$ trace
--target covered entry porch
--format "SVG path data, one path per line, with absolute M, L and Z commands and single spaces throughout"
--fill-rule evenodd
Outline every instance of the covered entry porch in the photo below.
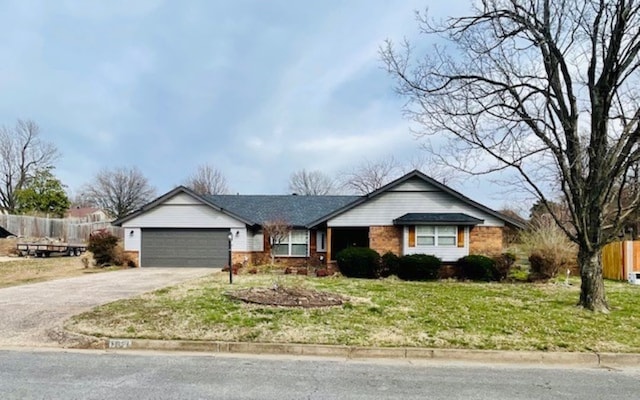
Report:
M 351 247 L 370 247 L 369 235 L 370 227 L 329 227 L 327 230 L 327 261 L 335 261 L 335 255 L 342 250 Z

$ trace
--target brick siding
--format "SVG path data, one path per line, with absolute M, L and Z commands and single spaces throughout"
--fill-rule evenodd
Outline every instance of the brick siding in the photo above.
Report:
M 382 255 L 390 251 L 399 256 L 402 255 L 402 239 L 403 229 L 399 226 L 371 226 L 369 230 L 369 246 L 381 255 Z
M 503 227 L 489 227 L 475 226 L 470 231 L 470 245 L 469 254 L 478 254 L 490 256 L 494 256 L 503 252 Z

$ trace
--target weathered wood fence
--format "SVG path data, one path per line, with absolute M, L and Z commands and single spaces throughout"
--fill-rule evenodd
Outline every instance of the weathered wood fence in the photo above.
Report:
M 605 246 L 602 251 L 603 276 L 607 279 L 620 280 L 628 280 L 630 272 L 640 271 L 640 241 L 622 241 L 611 243 Z
M 52 238 L 60 238 L 66 241 L 80 241 L 87 240 L 92 232 L 101 229 L 106 229 L 120 238 L 123 238 L 123 228 L 112 226 L 110 221 L 97 221 L 93 218 L 89 217 L 85 218 L 50 218 L 16 215 L 12 215 L 0 214 L 0 226 L 12 234 L 20 237 L 37 238 L 47 237 Z

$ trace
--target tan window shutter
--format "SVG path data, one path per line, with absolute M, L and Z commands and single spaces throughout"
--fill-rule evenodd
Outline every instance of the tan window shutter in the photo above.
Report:
M 465 227 L 463 226 L 458 226 L 457 229 L 457 247 L 464 247 L 465 237 Z
M 416 243 L 416 237 L 415 226 L 409 226 L 408 229 L 408 246 L 411 247 L 415 247 Z

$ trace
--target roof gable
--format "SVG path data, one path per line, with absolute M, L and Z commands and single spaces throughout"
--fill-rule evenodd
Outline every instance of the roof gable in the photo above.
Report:
M 192 190 L 183 186 L 179 186 L 150 202 L 139 209 L 111 223 L 116 226 L 121 226 L 122 224 L 135 218 L 142 214 L 147 212 L 169 201 L 182 193 L 183 193 L 204 204 L 216 210 L 240 221 L 246 224 L 253 225 L 252 221 L 247 220 L 241 216 L 237 215 L 214 204 L 207 198 L 196 193 Z
M 443 192 L 464 203 L 472 207 L 482 211 L 511 225 L 520 228 L 525 228 L 521 222 L 500 213 L 471 199 L 449 187 L 439 182 L 417 170 L 415 170 L 403 176 L 347 205 L 317 220 L 313 221 L 312 226 L 325 222 L 348 211 L 385 193 L 396 191 L 404 191 L 402 190 L 410 185 L 402 185 L 409 183 L 410 180 L 417 179 L 422 180 L 426 185 L 427 191 Z M 416 186 L 415 184 L 410 186 Z

